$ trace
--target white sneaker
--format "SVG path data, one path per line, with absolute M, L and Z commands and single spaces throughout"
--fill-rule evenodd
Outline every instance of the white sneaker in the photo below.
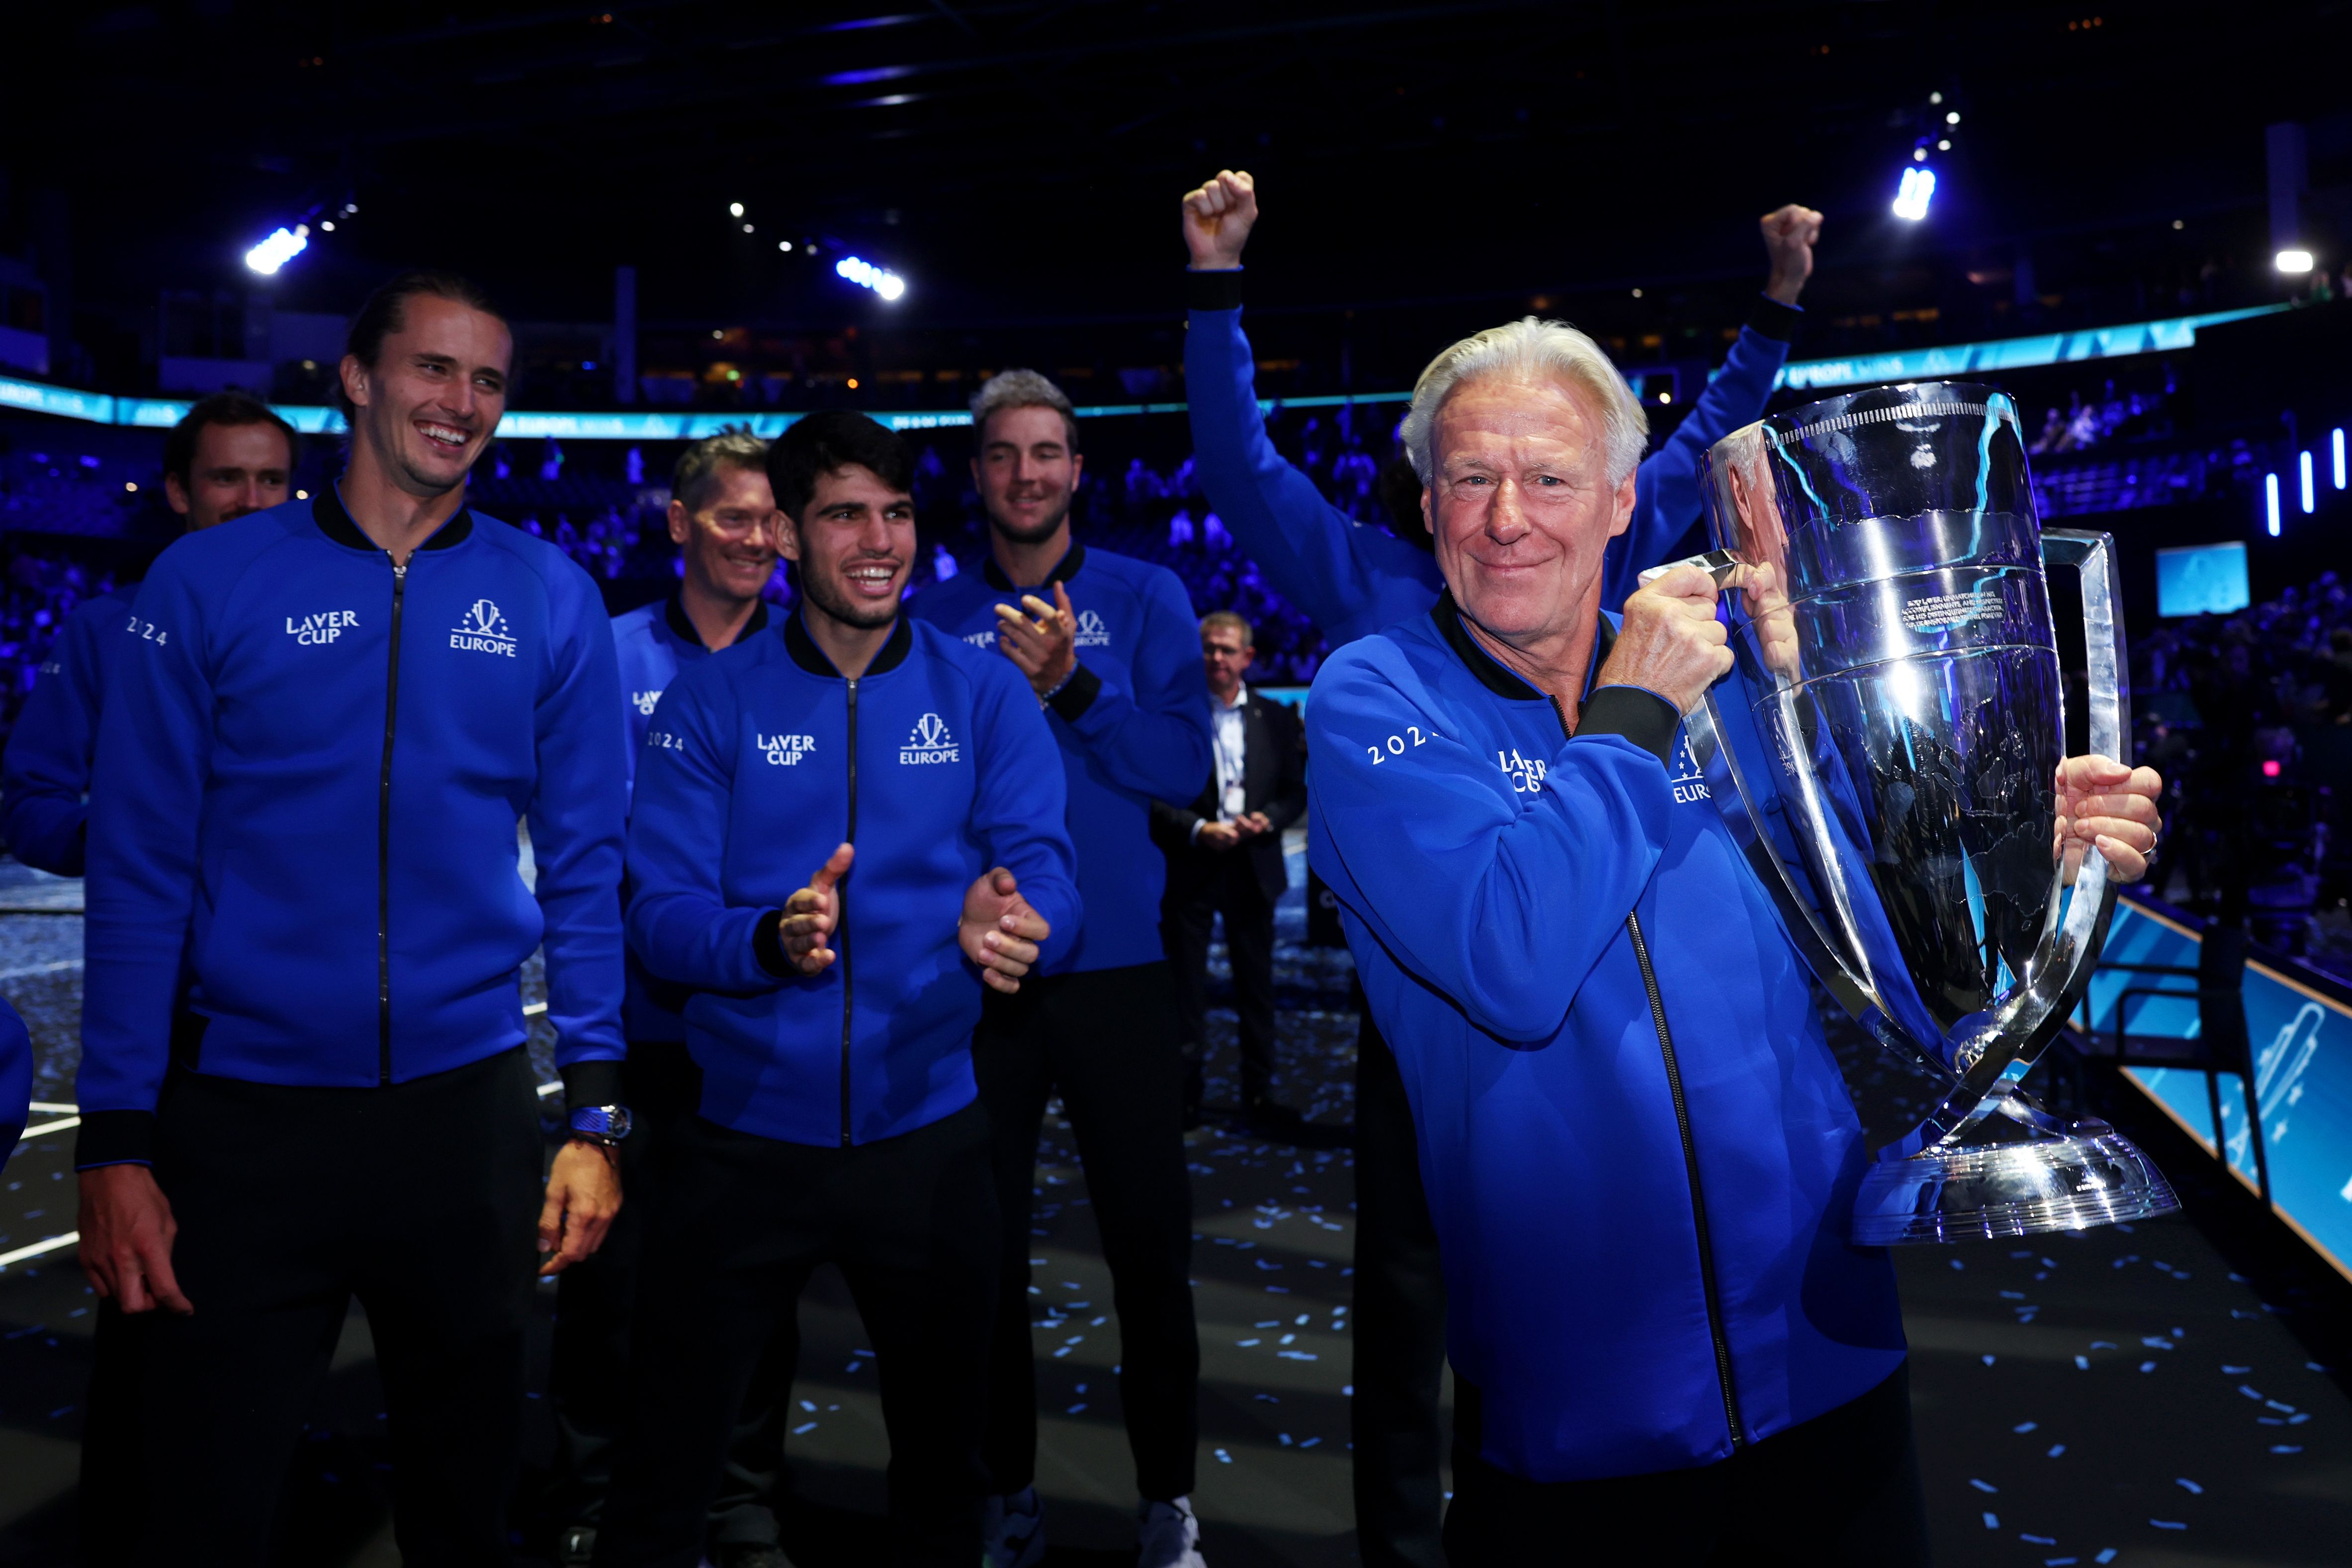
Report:
M 1188 1498 L 1180 1498 L 1171 1502 L 1147 1502 L 1139 1507 L 1139 1544 L 1138 1568 L 1206 1568 L 1205 1560 L 1198 1550 L 1199 1527 Z
M 1036 1568 L 1043 1561 L 1046 1547 L 1040 1500 L 1034 1485 L 1017 1493 L 988 1496 L 983 1506 L 983 1563 L 986 1568 Z

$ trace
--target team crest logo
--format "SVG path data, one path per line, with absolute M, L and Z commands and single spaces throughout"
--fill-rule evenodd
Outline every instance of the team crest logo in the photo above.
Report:
M 1108 627 L 1100 615 L 1096 611 L 1089 609 L 1079 612 L 1074 639 L 1075 646 L 1082 647 L 1108 647 L 1110 638 Z
M 1711 798 L 1711 792 L 1705 781 L 1704 771 L 1696 763 L 1685 731 L 1678 736 L 1674 757 L 1672 784 L 1676 803 L 1687 804 Z
M 902 764 L 951 763 L 960 760 L 960 751 L 945 721 L 936 712 L 928 712 L 919 720 L 899 752 Z
M 814 736 L 807 734 L 791 734 L 772 736 L 755 735 L 758 745 L 769 764 L 779 766 L 796 765 L 815 748 Z
M 329 611 L 311 614 L 299 618 L 289 616 L 285 619 L 285 631 L 300 646 L 324 646 L 339 639 L 341 630 L 357 626 L 355 611 Z
M 1509 777 L 1516 793 L 1534 795 L 1541 792 L 1548 765 L 1547 761 L 1540 757 L 1531 760 L 1525 758 L 1515 747 L 1507 752 L 1496 751 L 1498 767 Z
M 631 694 L 632 700 L 641 715 L 650 717 L 656 710 L 662 693 L 660 688 L 652 690 L 635 691 Z
M 509 623 L 494 602 L 486 598 L 474 601 L 452 630 L 450 645 L 455 649 L 483 652 L 510 658 L 516 657 L 517 643 Z

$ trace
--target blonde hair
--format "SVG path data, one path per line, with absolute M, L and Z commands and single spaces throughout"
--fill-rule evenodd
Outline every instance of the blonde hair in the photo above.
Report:
M 1647 445 L 1648 423 L 1644 410 L 1614 364 L 1591 337 L 1570 325 L 1528 317 L 1466 337 L 1438 354 L 1421 374 L 1399 433 L 1410 463 L 1425 486 L 1436 471 L 1432 444 L 1437 416 L 1452 393 L 1467 382 L 1490 377 L 1564 382 L 1589 394 L 1600 405 L 1609 483 L 1618 485 L 1637 468 Z

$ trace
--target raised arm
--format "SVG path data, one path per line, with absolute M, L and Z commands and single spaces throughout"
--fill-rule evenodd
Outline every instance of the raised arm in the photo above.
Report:
M 1766 216 L 1759 221 L 1769 260 L 1768 280 L 1720 371 L 1709 382 L 1671 437 L 1640 466 L 1633 524 L 1611 547 L 1604 569 L 1603 605 L 1614 608 L 1635 590 L 1639 572 L 1689 552 L 1680 546 L 1704 516 L 1698 468 L 1705 452 L 1724 437 L 1760 418 L 1804 313 L 1796 302 L 1810 274 L 1822 220 L 1821 213 L 1791 204 Z
M 620 1027 L 624 941 L 619 900 L 629 784 L 621 690 L 613 636 L 593 584 L 577 566 L 565 563 L 569 576 L 551 582 L 559 633 L 535 715 L 540 776 L 528 817 L 537 868 L 536 898 L 542 910 L 550 1023 L 557 1032 L 556 1058 L 571 1105 L 617 1103 L 619 1064 L 625 1052 Z
M 1434 563 L 1426 552 L 1378 529 L 1359 524 L 1326 500 L 1308 477 L 1279 456 L 1268 437 L 1255 386 L 1255 360 L 1241 325 L 1242 250 L 1259 211 L 1254 182 L 1247 174 L 1227 171 L 1183 197 L 1183 230 L 1190 255 L 1186 383 L 1197 472 L 1206 495 L 1229 531 L 1277 593 L 1302 609 L 1336 646 L 1430 606 L 1439 587 Z

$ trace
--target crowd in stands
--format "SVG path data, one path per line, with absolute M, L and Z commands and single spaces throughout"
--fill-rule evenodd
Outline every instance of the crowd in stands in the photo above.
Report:
M 68 616 L 84 601 L 113 591 L 117 575 L 107 568 L 71 558 L 17 550 L 10 552 L 0 573 L 0 736 L 12 729 L 46 659 L 49 645 Z
M 2243 910 L 2257 938 L 2352 975 L 2352 931 L 2344 926 L 2345 901 L 2352 889 L 2352 590 L 2332 571 L 2311 584 L 2237 614 L 2165 623 L 2134 643 L 2133 698 L 2141 759 L 2166 773 L 2173 797 L 2167 847 L 2153 879 L 2159 889 L 2216 912 Z

